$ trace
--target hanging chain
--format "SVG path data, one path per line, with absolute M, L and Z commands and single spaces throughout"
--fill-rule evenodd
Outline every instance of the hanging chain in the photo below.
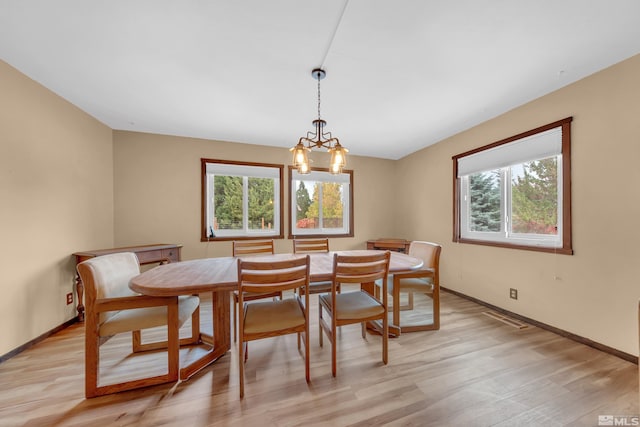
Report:
M 320 73 L 317 74 L 318 84 L 318 117 L 319 121 L 321 119 L 320 106 L 321 102 L 320 91 L 320 82 L 321 78 Z

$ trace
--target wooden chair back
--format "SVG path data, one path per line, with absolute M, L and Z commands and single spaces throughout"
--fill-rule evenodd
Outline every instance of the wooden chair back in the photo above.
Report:
M 304 253 L 325 252 L 329 252 L 329 241 L 327 237 L 323 239 L 293 239 L 293 249 L 294 253 Z
M 334 254 L 333 265 L 333 278 L 334 286 L 338 283 L 371 283 L 380 280 L 386 282 L 389 270 L 390 251 L 364 255 L 344 255 Z
M 92 262 L 85 262 L 78 266 L 78 271 L 84 285 L 85 299 L 85 305 L 86 309 L 96 311 L 94 308 L 96 301 L 105 298 L 118 298 L 138 295 L 128 287 L 129 280 L 140 273 L 139 263 L 136 254 L 131 252 L 123 252 L 100 257 Z M 107 312 L 99 312 L 98 319 L 98 324 L 102 324 L 110 318 L 117 314 L 117 310 Z
M 319 238 L 315 239 L 293 239 L 293 248 L 294 254 L 298 254 L 305 253 L 309 254 L 318 253 L 325 253 L 329 252 L 329 242 L 328 238 Z M 308 289 L 311 294 L 315 294 L 319 293 L 328 292 L 331 290 L 331 280 L 323 280 L 321 281 L 310 282 L 309 288 L 303 288 L 304 293 Z M 338 285 L 338 291 L 340 289 Z
M 439 261 L 442 247 L 439 244 L 425 241 L 412 241 L 410 245 L 408 255 L 422 259 L 424 263 L 421 269 L 434 269 L 434 280 L 437 279 L 439 271 Z
M 269 240 L 259 240 L 233 241 L 233 256 L 235 257 L 247 255 L 266 254 L 274 254 L 274 243 L 273 239 Z
M 271 262 L 238 259 L 238 282 L 240 294 L 244 292 L 256 293 L 279 292 L 290 290 L 294 290 L 307 285 L 309 278 L 309 256 Z

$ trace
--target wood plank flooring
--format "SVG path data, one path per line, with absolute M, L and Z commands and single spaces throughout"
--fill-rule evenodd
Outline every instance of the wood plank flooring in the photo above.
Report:
M 380 336 L 370 335 L 363 341 L 359 325 L 345 326 L 339 334 L 337 379 L 331 376 L 329 343 L 322 348 L 318 346 L 317 295 L 312 295 L 311 384 L 305 383 L 303 359 L 297 350 L 295 335 L 252 342 L 246 368 L 245 399 L 239 400 L 236 348 L 186 382 L 153 387 L 88 400 L 84 400 L 84 373 L 83 324 L 75 324 L 0 364 L 0 426 L 282 426 L 315 425 L 357 426 L 533 426 L 598 425 L 598 415 L 638 415 L 638 369 L 636 365 L 533 326 L 518 329 L 482 314 L 487 308 L 444 291 L 441 295 L 441 330 L 405 334 L 389 341 L 389 365 L 382 365 Z M 164 366 L 164 354 L 127 357 L 129 336 L 115 338 L 104 345 L 103 356 L 111 376 L 129 376 Z M 202 320 L 210 319 L 210 303 L 204 300 Z M 418 309 L 425 303 L 416 299 Z

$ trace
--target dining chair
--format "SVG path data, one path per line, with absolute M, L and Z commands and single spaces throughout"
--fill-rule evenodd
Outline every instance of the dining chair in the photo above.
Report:
M 309 343 L 309 293 L 299 293 L 300 288 L 309 286 L 310 258 L 307 254 L 303 257 L 274 262 L 243 259 L 238 259 L 238 273 L 239 301 L 242 308 L 242 314 L 239 318 L 239 342 L 238 353 L 240 388 L 240 398 L 244 398 L 244 366 L 246 362 L 246 346 L 249 341 L 294 333 L 298 333 L 298 349 L 300 350 L 300 341 L 304 341 L 305 373 L 306 382 L 310 382 Z M 249 304 L 245 303 L 244 296 L 250 294 L 282 293 L 289 290 L 299 290 L 288 293 L 286 298 L 260 301 Z
M 234 257 L 242 257 L 254 255 L 270 255 L 275 253 L 273 240 L 256 240 L 248 241 L 232 241 L 232 252 Z M 245 294 L 243 300 L 247 301 L 257 300 L 267 298 L 282 298 L 282 292 L 261 292 L 259 293 Z M 233 291 L 234 308 L 233 312 L 234 322 L 234 343 L 237 339 L 237 329 L 238 319 L 237 315 L 239 302 L 239 293 L 238 289 Z
M 332 345 L 332 375 L 336 377 L 337 365 L 336 349 L 337 345 L 337 327 L 350 324 L 361 323 L 363 338 L 366 338 L 366 325 L 368 321 L 380 320 L 382 324 L 382 362 L 387 365 L 388 355 L 387 277 L 389 272 L 390 251 L 362 255 L 344 255 L 334 254 L 333 261 L 332 284 L 331 293 L 319 295 L 319 303 L 320 346 L 323 346 L 323 330 Z M 380 300 L 362 289 L 362 285 L 374 282 L 380 279 L 382 288 Z M 357 291 L 337 293 L 337 285 L 346 283 L 361 284 L 361 290 Z M 325 315 L 331 318 L 326 319 Z
M 399 326 L 401 333 L 431 330 L 436 330 L 440 329 L 439 278 L 439 262 L 441 251 L 441 244 L 423 241 L 412 241 L 410 245 L 408 255 L 424 260 L 422 269 L 404 273 L 397 273 L 390 276 L 390 283 L 388 290 L 392 297 L 393 324 Z M 414 293 L 424 294 L 431 299 L 432 322 L 426 323 L 401 325 L 400 311 L 414 310 Z M 406 306 L 400 306 L 400 293 L 407 293 L 408 302 Z
M 319 239 L 293 239 L 293 248 L 294 254 L 302 254 L 325 253 L 329 253 L 329 242 L 328 238 L 323 238 Z M 322 280 L 320 281 L 310 281 L 309 289 L 309 293 L 316 294 L 326 292 L 330 292 L 331 288 L 331 280 Z M 337 291 L 340 292 L 339 284 Z M 302 290 L 306 292 L 306 289 Z
M 169 297 L 153 297 L 138 294 L 129 289 L 129 280 L 140 273 L 138 258 L 134 252 L 123 252 L 94 257 L 77 265 L 77 270 L 85 288 L 85 396 L 89 398 L 178 380 L 179 372 L 179 348 L 181 344 L 196 344 L 199 339 L 199 296 Z M 152 350 L 167 349 L 167 374 L 108 384 L 100 384 L 100 345 L 115 335 L 127 332 L 132 332 L 132 353 Z M 167 340 L 143 343 L 141 331 L 160 326 L 167 326 Z M 178 330 L 191 317 L 191 338 L 180 339 Z

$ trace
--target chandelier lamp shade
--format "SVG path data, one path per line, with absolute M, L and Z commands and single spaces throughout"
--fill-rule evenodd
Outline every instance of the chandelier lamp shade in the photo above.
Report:
M 313 148 L 326 148 L 331 155 L 329 170 L 331 174 L 338 174 L 342 172 L 343 168 L 346 164 L 346 153 L 349 151 L 341 145 L 338 139 L 332 136 L 330 132 L 325 132 L 324 128 L 327 122 L 321 118 L 320 109 L 321 98 L 320 95 L 320 81 L 326 77 L 326 72 L 318 68 L 312 71 L 312 75 L 318 82 L 318 118 L 312 121 L 316 131 L 309 131 L 306 136 L 300 138 L 297 144 L 289 150 L 293 153 L 293 167 L 297 168 L 298 172 L 302 174 L 306 174 L 310 173 L 310 169 L 308 153 Z

